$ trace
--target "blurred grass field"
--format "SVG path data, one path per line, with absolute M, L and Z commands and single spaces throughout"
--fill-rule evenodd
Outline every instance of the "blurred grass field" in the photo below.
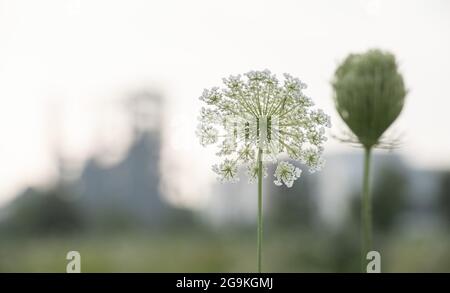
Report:
M 255 238 L 252 232 L 228 232 L 221 235 L 211 232 L 184 233 L 177 233 L 149 235 L 142 233 L 130 233 L 126 235 L 95 235 L 58 238 L 49 237 L 18 240 L 1 239 L 0 244 L 0 272 L 65 272 L 67 262 L 66 257 L 67 251 L 76 250 L 81 253 L 81 272 L 252 272 L 255 268 Z M 359 268 L 359 251 L 354 240 L 343 235 L 327 236 L 302 231 L 296 234 L 285 232 L 267 233 L 264 244 L 264 269 L 268 272 L 357 272 Z M 382 272 L 435 272 L 450 271 L 450 238 L 401 238 L 384 242 L 381 246 Z

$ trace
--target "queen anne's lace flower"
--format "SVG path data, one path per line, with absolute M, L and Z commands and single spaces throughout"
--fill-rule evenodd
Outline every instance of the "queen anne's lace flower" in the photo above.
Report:
M 284 153 L 292 160 L 301 162 L 308 166 L 311 172 L 319 170 L 323 164 L 321 157 L 323 150 L 323 144 L 326 140 L 325 127 L 331 127 L 329 116 L 321 110 L 312 109 L 315 103 L 301 91 L 306 88 L 306 84 L 288 74 L 284 74 L 284 81 L 280 82 L 269 70 L 247 72 L 244 76 L 238 75 L 223 79 L 225 87 L 219 88 L 205 89 L 200 98 L 206 105 L 201 109 L 197 134 L 200 138 L 200 143 L 204 146 L 218 143 L 218 150 L 217 155 L 225 158 L 223 163 L 214 166 L 213 170 L 217 173 L 221 181 L 237 181 L 238 165 L 246 165 L 249 181 L 253 181 L 257 175 L 258 167 L 257 154 L 261 150 L 263 162 L 277 162 L 277 157 Z M 290 188 L 301 173 L 301 170 L 288 162 L 280 162 L 275 173 L 275 184 L 279 185 L 283 183 Z M 266 167 L 263 163 L 263 175 L 266 174 Z
M 287 187 L 292 187 L 293 184 L 296 179 L 299 178 L 302 172 L 301 170 L 288 162 L 282 161 L 278 164 L 274 175 L 276 178 L 275 182 L 274 180 L 275 185 L 279 186 L 283 185 L 282 184 L 283 181 Z
M 198 127 L 197 132 L 199 135 L 200 139 L 200 143 L 203 147 L 204 146 L 217 142 L 218 136 L 218 130 L 214 128 L 211 126 L 203 124 Z
M 236 182 L 240 180 L 237 176 L 237 165 L 236 161 L 227 159 L 225 159 L 224 162 L 219 165 L 213 165 L 212 170 L 219 175 L 218 179 L 223 182 Z
M 251 183 L 255 182 L 258 176 L 258 165 L 256 162 L 247 166 L 247 174 L 249 178 L 248 180 L 250 184 Z M 263 178 L 266 178 L 268 174 L 267 171 L 267 167 L 263 165 L 262 174 Z

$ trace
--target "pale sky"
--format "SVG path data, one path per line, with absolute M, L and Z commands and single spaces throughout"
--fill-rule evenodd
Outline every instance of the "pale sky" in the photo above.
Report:
M 197 99 L 204 88 L 219 85 L 223 76 L 268 68 L 277 75 L 288 72 L 308 83 L 307 94 L 332 117 L 334 124 L 332 133 L 339 133 L 340 122 L 334 110 L 331 95 L 330 80 L 338 62 L 351 52 L 360 52 L 374 47 L 392 51 L 397 57 L 409 92 L 403 114 L 394 126 L 394 132 L 402 134 L 404 145 L 397 151 L 413 165 L 426 168 L 450 168 L 450 114 L 450 1 L 389 1 L 375 0 L 321 1 L 243 0 L 167 1 L 56 0 L 50 1 L 0 0 L 0 203 L 7 201 L 15 193 L 29 184 L 42 185 L 55 177 L 54 140 L 62 140 L 60 147 L 66 157 L 81 162 L 102 148 L 120 154 L 126 147 L 129 137 L 115 102 L 130 91 L 144 87 L 160 90 L 166 99 L 163 175 L 170 194 L 190 199 L 195 194 L 206 194 L 212 175 L 210 171 L 212 152 L 203 150 L 198 144 L 194 133 L 199 105 Z M 348 151 L 349 147 L 331 140 L 326 149 L 326 154 Z

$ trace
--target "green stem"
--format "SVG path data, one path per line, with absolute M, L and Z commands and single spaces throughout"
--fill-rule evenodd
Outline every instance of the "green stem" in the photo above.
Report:
M 370 173 L 370 164 L 371 148 L 365 148 L 364 169 L 363 185 L 362 204 L 361 208 L 362 230 L 362 240 L 361 263 L 361 269 L 363 273 L 366 272 L 366 258 L 367 254 L 372 248 L 372 215 L 371 198 L 369 185 Z
M 262 195 L 262 149 L 260 149 L 259 148 L 257 162 L 258 160 L 258 217 L 257 240 L 257 267 L 258 273 L 262 273 L 262 246 L 263 226 L 263 217 L 262 210 L 263 208 L 262 201 L 263 200 Z

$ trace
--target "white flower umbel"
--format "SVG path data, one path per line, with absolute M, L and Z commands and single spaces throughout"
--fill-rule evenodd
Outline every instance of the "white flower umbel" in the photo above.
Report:
M 278 157 L 284 153 L 293 161 L 299 161 L 306 165 L 311 172 L 319 170 L 323 164 L 322 154 L 323 150 L 323 144 L 326 140 L 325 127 L 331 127 L 329 116 L 319 109 L 313 109 L 313 101 L 303 93 L 306 84 L 288 74 L 284 74 L 284 79 L 281 83 L 269 70 L 247 72 L 244 76 L 238 75 L 223 79 L 224 87 L 220 88 L 205 89 L 200 98 L 205 104 L 201 111 L 197 133 L 203 146 L 217 143 L 218 149 L 217 155 L 224 158 L 224 162 L 219 166 L 232 165 L 238 167 L 243 165 L 249 170 L 258 171 L 258 157 L 263 163 L 263 169 L 267 163 L 276 162 Z M 219 175 L 221 181 L 237 181 L 238 172 L 224 172 L 222 168 L 216 166 L 213 170 Z M 299 176 L 294 176 L 288 180 L 276 180 L 277 184 L 282 182 L 290 188 Z M 255 172 L 247 171 L 250 183 L 255 180 Z M 281 170 L 287 166 L 285 162 L 281 162 L 276 169 Z
M 279 157 L 284 154 L 292 161 L 300 161 L 308 167 L 311 173 L 322 168 L 323 161 L 321 157 L 323 150 L 323 144 L 326 140 L 325 133 L 325 127 L 331 127 L 329 116 L 320 109 L 316 110 L 312 108 L 314 104 L 302 91 L 306 88 L 306 84 L 288 74 L 284 74 L 284 79 L 281 83 L 269 70 L 247 72 L 243 77 L 239 75 L 225 78 L 223 88 L 216 87 L 205 90 L 199 99 L 205 103 L 201 110 L 197 133 L 203 146 L 214 144 L 218 147 L 217 155 L 224 158 L 223 162 L 213 166 L 213 170 L 222 182 L 228 181 L 237 182 L 239 166 L 246 166 L 249 182 L 258 181 L 258 226 L 257 249 L 257 270 L 261 273 L 262 261 L 262 179 L 267 176 L 267 164 L 272 162 L 276 163 Z M 295 180 L 299 178 L 302 171 L 289 162 L 282 161 L 277 165 L 274 184 L 292 187 Z
M 302 172 L 301 170 L 288 162 L 281 161 L 278 165 L 274 175 L 276 178 L 275 182 L 274 180 L 275 185 L 280 186 L 282 185 L 282 181 L 288 187 L 292 187 L 293 184 L 296 179 L 299 178 Z
M 236 182 L 240 179 L 236 176 L 237 172 L 237 167 L 236 162 L 231 160 L 225 159 L 225 161 L 219 165 L 213 165 L 212 170 L 218 174 L 219 175 L 219 179 L 223 182 Z

